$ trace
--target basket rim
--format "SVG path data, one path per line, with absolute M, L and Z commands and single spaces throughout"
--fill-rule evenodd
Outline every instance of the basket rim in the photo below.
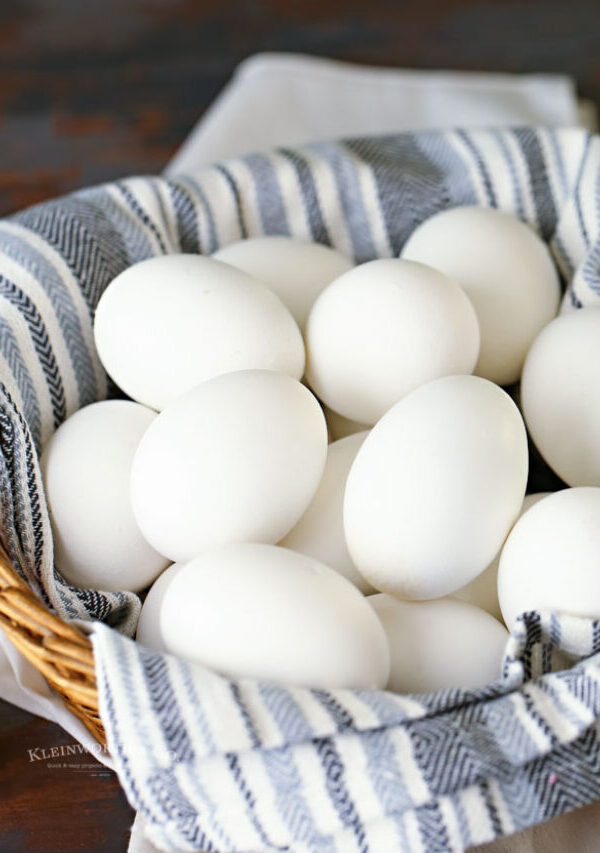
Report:
M 51 611 L 32 591 L 17 573 L 4 549 L 0 546 L 0 627 L 14 646 L 40 673 L 63 700 L 67 708 L 81 721 L 100 744 L 106 746 L 105 730 L 99 714 L 99 702 L 92 644 L 88 636 L 75 626 L 67 623 Z

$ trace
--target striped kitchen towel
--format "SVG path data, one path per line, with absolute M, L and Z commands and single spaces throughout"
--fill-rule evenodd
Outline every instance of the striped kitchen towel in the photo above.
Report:
M 429 132 L 316 144 L 252 155 L 179 178 L 138 177 L 74 193 L 0 221 L 0 535 L 21 575 L 61 617 L 99 621 L 93 634 L 102 716 L 115 766 L 131 804 L 143 814 L 152 841 L 163 850 L 319 852 L 458 851 L 549 818 L 600 797 L 600 624 L 553 614 L 525 614 L 508 645 L 502 681 L 478 691 L 449 690 L 427 696 L 400 697 L 384 692 L 291 690 L 251 681 L 232 682 L 199 667 L 148 651 L 130 641 L 140 609 L 137 595 L 71 588 L 54 568 L 51 533 L 36 454 L 61 420 L 81 406 L 112 393 L 93 346 L 92 321 L 99 294 L 121 270 L 145 258 L 168 252 L 211 252 L 232 240 L 262 234 L 287 234 L 328 243 L 362 261 L 397 254 L 416 225 L 439 210 L 463 203 L 497 207 L 527 220 L 549 244 L 566 287 L 563 311 L 600 303 L 600 139 L 581 130 L 519 129 Z M 551 673 L 556 648 L 571 656 L 572 668 Z

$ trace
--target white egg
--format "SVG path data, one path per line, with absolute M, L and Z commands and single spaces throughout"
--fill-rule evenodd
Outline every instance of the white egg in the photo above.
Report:
M 160 628 L 160 614 L 165 594 L 171 582 L 184 564 L 180 563 L 174 563 L 163 571 L 153 584 L 146 596 L 139 617 L 136 634 L 136 640 L 149 649 L 164 652 L 166 649 Z
M 557 313 L 560 294 L 559 279 L 548 248 L 533 230 L 515 217 L 494 209 L 465 206 L 443 211 L 426 220 L 412 234 L 402 250 L 401 257 L 428 264 L 456 280 L 467 293 L 478 317 L 481 335 L 481 348 L 475 373 L 502 385 L 518 381 L 526 354 L 536 335 Z
M 303 553 L 320 561 L 341 574 L 353 583 L 364 595 L 374 590 L 359 573 L 349 555 L 346 543 L 343 522 L 343 505 L 346 482 L 349 471 L 359 449 L 368 434 L 363 431 L 330 444 L 327 451 L 327 458 L 322 478 L 316 493 L 301 519 L 279 544 L 294 551 Z
M 316 243 L 309 243 L 282 236 L 264 236 L 239 241 L 222 248 L 213 255 L 215 259 L 225 262 L 251 275 L 264 283 L 275 292 L 294 317 L 300 328 L 304 329 L 311 306 L 319 294 L 329 283 L 354 266 L 353 261 L 335 249 Z
M 168 586 L 160 611 L 160 631 L 168 652 L 204 665 L 233 678 L 256 678 L 287 684 L 320 688 L 382 688 L 389 676 L 389 649 L 382 626 L 365 599 L 353 585 L 334 571 L 307 556 L 272 546 L 253 543 L 227 546 L 208 551 L 183 566 Z
M 170 254 L 146 260 L 127 269 L 114 279 L 100 299 L 95 316 L 94 335 L 99 357 L 110 376 L 130 397 L 159 411 L 178 396 L 204 381 L 220 374 L 243 369 L 265 369 L 279 371 L 300 379 L 304 370 L 304 346 L 298 326 L 279 298 L 263 284 L 228 265 L 200 255 Z
M 521 403 L 525 419 L 534 443 L 549 466 L 570 486 L 600 485 L 600 396 L 598 392 L 600 385 L 600 308 L 586 308 L 570 314 L 556 318 L 538 336 L 528 354 L 523 372 L 521 388 Z
M 431 268 L 397 259 L 380 259 L 356 267 L 336 280 L 319 296 L 312 308 L 306 330 L 307 363 L 306 376 L 309 385 L 326 405 L 343 416 L 364 424 L 373 424 L 396 402 L 416 387 L 443 375 L 472 372 L 479 352 L 479 329 L 473 307 L 459 286 Z
M 278 542 L 301 517 L 317 489 L 326 460 L 327 434 L 323 413 L 316 399 L 301 383 L 281 373 L 253 370 L 226 374 L 211 379 L 174 401 L 159 415 L 145 435 L 135 455 L 131 484 L 133 509 L 140 528 L 157 550 L 176 561 L 188 560 L 211 546 L 234 542 Z
M 479 608 L 462 601 L 446 598 L 423 602 L 410 602 L 399 600 L 385 594 L 378 594 L 367 598 L 383 625 L 390 646 L 391 668 L 388 689 L 398 693 L 425 693 L 447 688 L 478 688 L 500 679 L 504 651 L 509 636 L 507 630 L 492 616 Z
M 129 484 L 132 461 L 140 440 L 156 417 L 156 413 L 134 402 L 121 400 L 110 400 L 96 403 L 82 408 L 65 421 L 51 437 L 41 456 L 41 468 L 53 531 L 55 564 L 68 581 L 78 587 L 103 589 L 110 591 L 127 590 L 138 591 L 147 587 L 169 562 L 148 544 L 135 521 L 130 501 Z
M 528 461 L 526 432 L 520 413 L 508 395 L 492 382 L 473 376 L 443 377 L 417 389 L 398 403 L 373 428 L 360 449 L 348 476 L 344 508 L 344 521 L 348 550 L 359 571 L 376 589 L 410 599 L 429 599 L 449 594 L 474 578 L 492 561 L 521 508 L 527 480 Z
M 499 600 L 505 622 L 510 629 L 517 616 L 526 611 L 542 609 L 589 617 L 600 618 L 600 487 L 577 487 L 556 492 L 543 499 L 522 516 L 511 532 L 501 553 L 498 577 Z
M 469 583 L 453 593 L 453 596 L 483 609 L 498 619 L 503 619 L 498 598 L 498 571 L 500 556 L 500 550 L 497 555 L 489 566 Z M 520 511 L 519 518 L 533 505 L 551 493 L 547 491 L 526 495 Z
M 362 424 L 347 418 L 335 412 L 323 404 L 323 408 L 330 438 L 332 442 L 369 429 L 368 425 Z

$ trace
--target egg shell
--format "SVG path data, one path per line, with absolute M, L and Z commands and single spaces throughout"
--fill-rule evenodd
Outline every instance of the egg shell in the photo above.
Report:
M 459 286 L 441 274 L 425 266 L 396 259 L 379 259 L 356 267 L 339 278 L 323 291 L 313 305 L 306 329 L 307 364 L 306 378 L 309 385 L 326 405 L 343 416 L 361 423 L 373 424 L 396 402 L 416 387 L 442 375 L 473 372 L 479 350 L 479 330 L 473 307 Z
M 500 550 L 497 555 L 489 566 L 469 583 L 455 592 L 453 596 L 483 609 L 498 619 L 503 619 L 498 598 L 498 570 L 500 558 Z M 519 518 L 533 505 L 551 493 L 549 491 L 526 495 L 520 511 Z
M 134 459 L 131 484 L 132 504 L 139 526 L 156 549 L 176 562 L 188 560 L 211 546 L 233 542 L 278 542 L 301 517 L 318 487 L 326 460 L 327 438 L 325 419 L 316 398 L 301 383 L 281 373 L 255 370 L 225 374 L 208 381 L 177 399 L 158 416 L 141 442 Z
M 499 600 L 505 622 L 511 629 L 516 618 L 525 611 L 541 609 L 600 619 L 600 487 L 577 487 L 556 492 L 543 499 L 522 516 L 512 530 L 501 553 L 498 577 Z
M 141 439 L 156 417 L 155 412 L 134 402 L 122 400 L 112 400 L 95 403 L 80 409 L 59 426 L 45 447 L 40 462 L 53 531 L 55 564 L 67 580 L 75 586 L 113 591 L 126 590 L 138 591 L 147 587 L 169 562 L 146 541 L 134 518 L 130 498 L 129 481 L 134 454 Z
M 180 563 L 173 563 L 160 574 L 151 587 L 147 594 L 142 606 L 138 622 L 136 634 L 136 640 L 146 647 L 156 651 L 165 652 L 166 648 L 160 630 L 160 614 L 165 594 L 171 582 L 184 564 Z
M 402 258 L 428 264 L 456 280 L 466 292 L 477 314 L 481 335 L 481 347 L 475 373 L 502 385 L 513 383 L 519 379 L 526 354 L 536 335 L 557 313 L 560 295 L 559 279 L 549 249 L 533 229 L 513 216 L 491 208 L 463 206 L 443 211 L 426 220 L 412 233 L 401 252 Z
M 310 308 L 321 291 L 332 281 L 354 266 L 353 261 L 338 251 L 322 244 L 306 242 L 283 236 L 262 236 L 243 240 L 227 245 L 214 253 L 213 258 L 229 264 L 251 275 L 264 283 L 278 295 L 294 317 L 300 328 L 304 329 Z
M 369 429 L 368 425 L 362 424 L 342 416 L 323 404 L 323 408 L 331 442 L 336 441 L 359 432 L 363 432 Z
M 374 591 L 370 584 L 362 577 L 354 565 L 347 550 L 343 522 L 343 506 L 346 481 L 351 466 L 360 447 L 367 436 L 367 431 L 350 436 L 330 444 L 327 451 L 327 458 L 323 474 L 318 488 L 310 504 L 299 521 L 279 544 L 294 551 L 305 554 L 318 560 L 338 572 L 350 581 L 362 592 L 366 594 Z
M 130 397 L 159 411 L 177 397 L 200 383 L 217 375 L 243 369 L 265 369 L 279 371 L 299 379 L 303 375 L 305 358 L 302 336 L 294 319 L 278 297 L 262 283 L 226 264 L 200 255 L 170 254 L 145 260 L 128 268 L 113 280 L 100 299 L 95 315 L 94 334 L 99 357 L 110 376 Z
M 539 334 L 528 353 L 523 372 L 521 387 L 521 403 L 525 419 L 533 441 L 548 465 L 570 486 L 600 485 L 600 394 L 600 308 L 586 308 L 555 319 Z
M 380 619 L 386 633 L 390 649 L 391 665 L 388 689 L 398 693 L 425 693 L 448 688 L 479 688 L 500 679 L 504 651 L 509 635 L 505 628 L 490 614 L 468 603 L 450 598 L 445 598 L 424 602 L 410 602 L 399 600 L 385 594 L 366 597 Z
M 208 551 L 183 566 L 169 585 L 163 600 L 160 615 L 160 630 L 168 652 L 204 665 L 233 678 L 257 678 L 284 684 L 329 689 L 338 687 L 381 688 L 387 681 L 389 673 L 389 649 L 382 626 L 363 596 L 351 583 L 329 568 L 306 556 L 273 546 L 253 543 L 227 546 Z
M 371 431 L 359 451 L 348 476 L 344 506 L 344 523 L 348 550 L 359 571 L 376 589 L 409 599 L 425 599 L 443 596 L 463 586 L 486 568 L 493 559 L 521 508 L 527 480 L 527 438 L 520 412 L 507 394 L 489 381 L 473 376 L 443 377 L 417 389 L 394 406 Z

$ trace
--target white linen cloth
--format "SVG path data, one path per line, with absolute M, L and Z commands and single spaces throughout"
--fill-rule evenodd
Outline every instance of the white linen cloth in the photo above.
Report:
M 574 84 L 570 78 L 558 75 L 517 75 L 439 71 L 422 71 L 368 67 L 309 57 L 274 53 L 256 55 L 241 63 L 230 82 L 201 119 L 165 170 L 166 176 L 190 172 L 214 162 L 277 146 L 289 146 L 337 138 L 445 128 L 522 125 L 572 126 L 581 124 Z
M 166 175 L 195 171 L 212 162 L 279 145 L 294 145 L 313 140 L 450 127 L 526 125 L 575 126 L 596 121 L 588 107 L 585 120 L 581 119 L 573 81 L 560 75 L 509 75 L 414 71 L 356 66 L 320 59 L 279 54 L 253 56 L 240 65 L 231 81 L 204 116 L 165 170 Z M 94 750 L 94 740 L 76 717 L 69 712 L 35 669 L 24 660 L 0 630 L 0 697 L 59 724 L 110 767 L 110 759 Z M 541 829 L 536 827 L 536 847 L 531 846 L 534 834 L 524 833 L 514 839 L 528 837 L 527 846 L 510 847 L 511 841 L 506 839 L 485 849 L 503 851 L 550 849 L 537 844 Z M 129 853 L 151 853 L 154 849 L 144 838 L 140 820 L 135 821 Z

